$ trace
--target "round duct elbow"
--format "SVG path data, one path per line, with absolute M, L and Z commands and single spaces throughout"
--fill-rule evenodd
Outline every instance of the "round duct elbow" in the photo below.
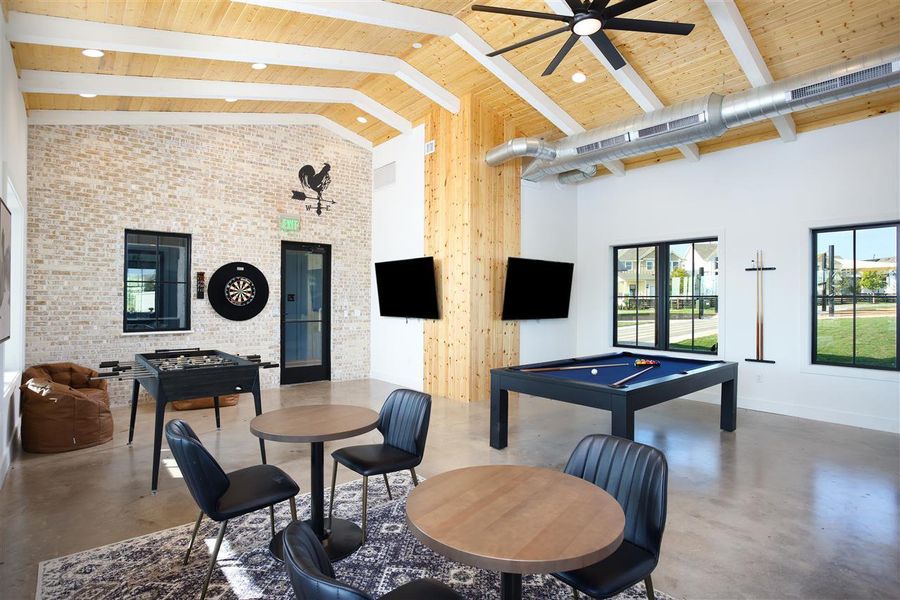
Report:
M 596 175 L 596 166 L 591 166 L 591 167 L 580 170 L 567 171 L 558 175 L 558 181 L 562 184 L 576 184 L 590 179 Z
M 514 138 L 488 151 L 485 158 L 486 162 L 491 166 L 497 166 L 515 158 L 526 157 L 532 157 L 537 159 L 552 160 L 556 157 L 556 152 L 555 145 L 538 138 Z

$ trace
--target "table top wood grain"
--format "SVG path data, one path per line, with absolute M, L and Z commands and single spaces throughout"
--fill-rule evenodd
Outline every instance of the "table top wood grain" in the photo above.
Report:
M 372 430 L 378 425 L 379 413 L 367 408 L 348 405 L 322 404 L 291 407 L 284 408 L 264 413 L 254 418 L 250 423 L 250 431 L 257 437 L 272 441 L 302 443 L 321 442 L 352 437 Z
M 407 522 L 412 532 L 424 545 L 449 558 L 469 565 L 502 572 L 524 574 L 557 572 L 581 568 L 606 558 L 619 546 L 623 538 L 625 516 L 618 502 L 604 490 L 577 477 L 546 468 L 509 465 L 471 467 L 447 472 L 428 479 L 412 491 L 407 500 Z

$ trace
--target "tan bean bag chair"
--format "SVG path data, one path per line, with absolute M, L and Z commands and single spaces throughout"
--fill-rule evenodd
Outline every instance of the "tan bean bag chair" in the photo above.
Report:
M 195 399 L 174 401 L 170 404 L 178 411 L 186 410 L 204 409 L 214 408 L 214 397 L 204 397 Z M 219 397 L 219 407 L 233 406 L 238 403 L 238 394 L 232 394 L 230 395 L 224 395 Z
M 36 453 L 49 453 L 64 452 L 101 444 L 113 439 L 113 422 L 109 408 L 109 400 L 106 381 L 89 379 L 98 372 L 72 363 L 55 363 L 32 366 L 23 373 L 21 390 L 22 394 L 22 443 L 24 451 Z

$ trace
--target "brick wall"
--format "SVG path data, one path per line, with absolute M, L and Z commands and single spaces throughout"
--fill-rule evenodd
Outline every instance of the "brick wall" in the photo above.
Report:
M 104 359 L 130 359 L 134 353 L 169 347 L 200 347 L 255 354 L 276 362 L 280 357 L 280 240 L 326 243 L 332 245 L 332 379 L 367 378 L 369 370 L 369 315 L 371 240 L 371 153 L 316 126 L 29 126 L 26 363 L 68 360 L 95 367 Z M 232 261 L 248 261 L 261 269 L 270 283 L 270 299 L 263 313 L 247 322 L 227 321 L 213 311 L 208 301 L 193 298 L 191 308 L 192 334 L 122 335 L 124 229 L 141 229 L 192 234 L 191 282 L 198 271 L 205 271 L 207 280 L 218 267 Z M 332 182 L 325 196 L 338 202 L 319 217 L 291 198 L 291 189 L 300 189 L 296 171 L 306 163 L 318 168 L 330 162 Z M 115 404 L 128 403 L 131 383 L 111 382 L 111 397 Z M 300 216 L 300 232 L 280 231 L 280 216 Z M 263 388 L 278 386 L 278 369 L 261 371 Z

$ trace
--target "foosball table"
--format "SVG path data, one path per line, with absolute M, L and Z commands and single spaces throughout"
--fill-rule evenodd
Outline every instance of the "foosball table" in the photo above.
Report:
M 136 354 L 133 361 L 105 361 L 100 364 L 101 372 L 94 378 L 104 379 L 133 380 L 128 444 L 132 444 L 133 439 L 139 392 L 141 385 L 154 398 L 156 406 L 155 415 L 153 459 L 151 493 L 155 494 L 157 489 L 164 416 L 166 405 L 170 402 L 208 396 L 213 397 L 217 428 L 220 427 L 219 397 L 231 394 L 249 393 L 253 395 L 256 415 L 262 414 L 259 369 L 279 367 L 277 363 L 262 361 L 258 355 L 239 356 L 216 350 L 202 350 L 198 348 L 157 350 L 152 353 Z M 259 439 L 262 462 L 266 464 L 265 441 Z

